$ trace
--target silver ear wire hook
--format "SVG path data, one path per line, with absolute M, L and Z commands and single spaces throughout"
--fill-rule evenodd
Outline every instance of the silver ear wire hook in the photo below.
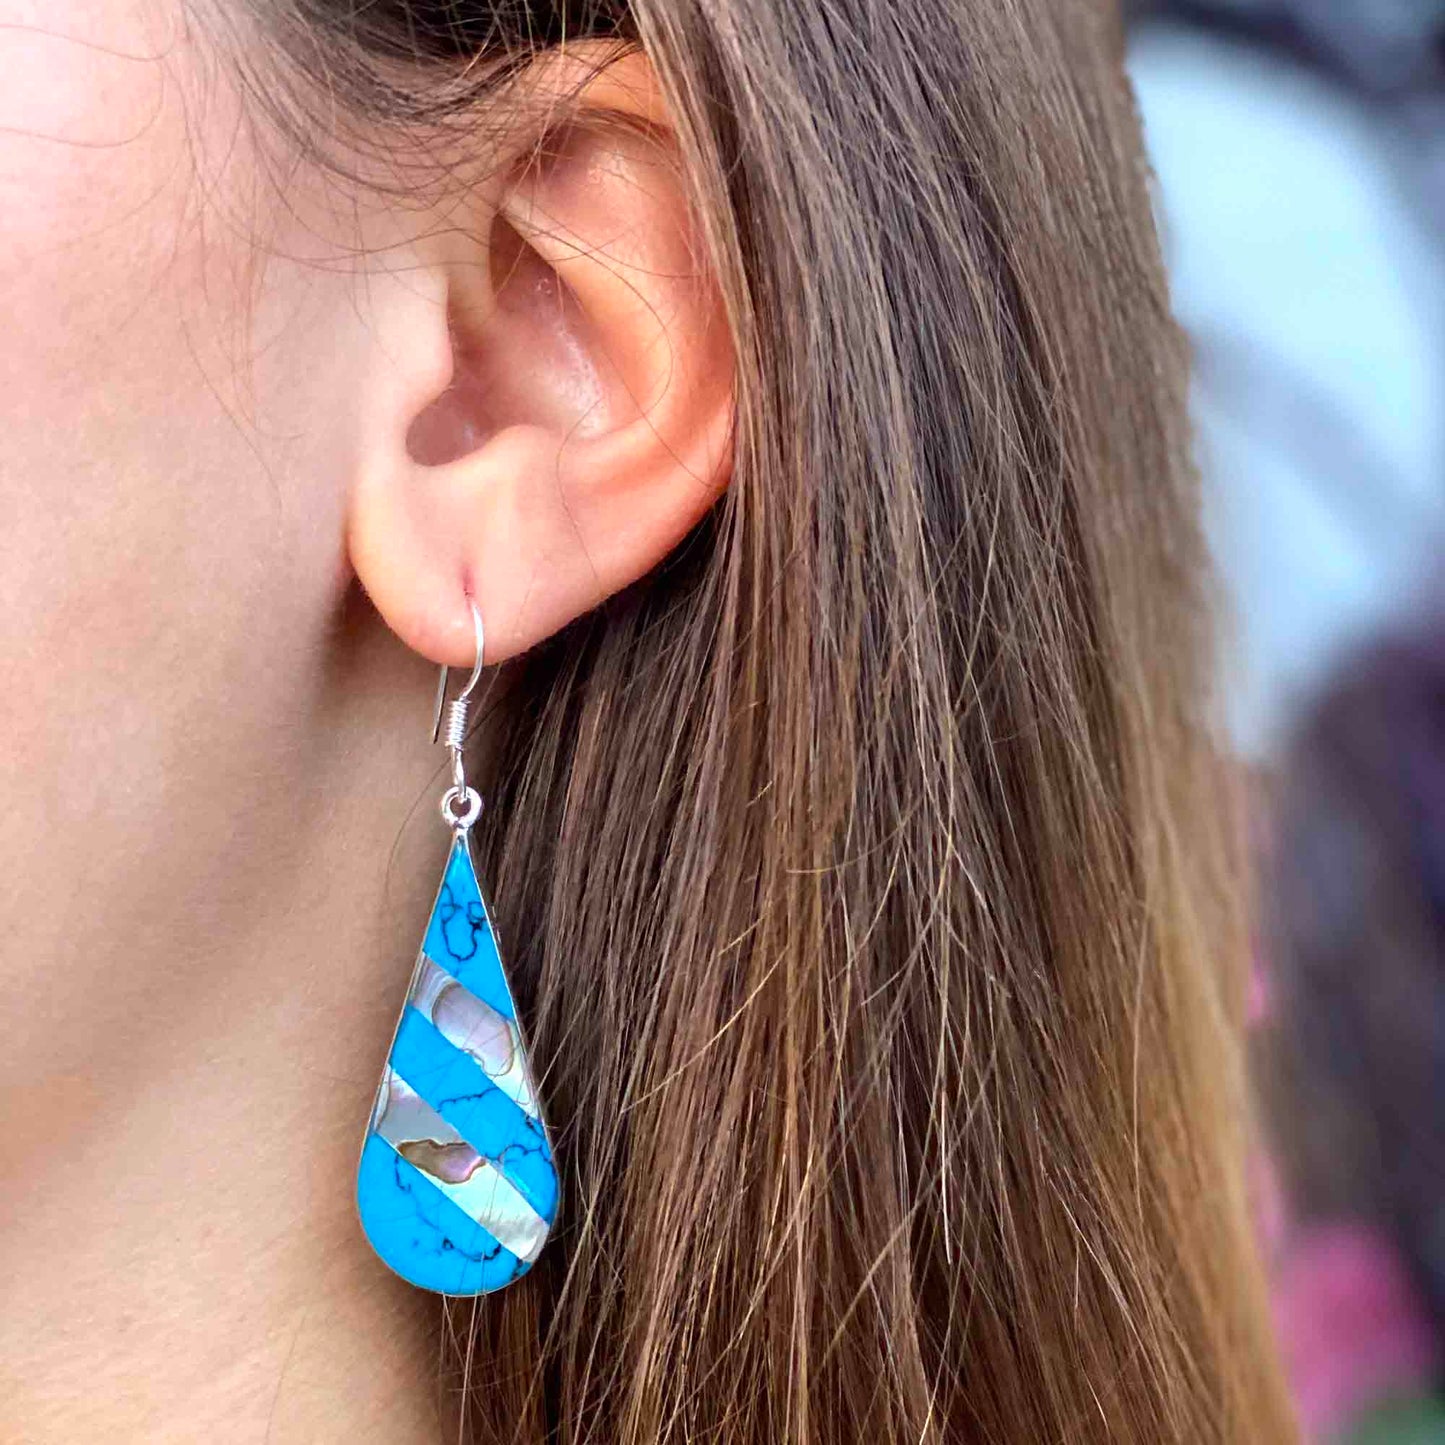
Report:
M 482 617 L 475 601 L 468 598 L 475 634 L 475 662 L 467 682 L 460 693 L 448 705 L 445 699 L 450 668 L 444 664 L 441 668 L 433 719 L 432 742 L 442 741 L 451 751 L 453 785 L 441 799 L 442 815 L 455 830 L 464 831 L 474 823 L 481 810 L 480 796 L 466 784 L 463 755 L 471 698 L 482 673 L 484 661 L 484 631 Z M 447 723 L 443 734 L 442 722 L 444 711 Z
M 481 615 L 474 600 L 468 599 L 474 627 L 475 641 L 475 661 L 469 679 L 454 703 L 467 703 L 479 680 L 483 669 L 484 651 L 484 630 Z M 446 665 L 441 665 L 432 730 L 432 743 L 437 743 L 440 739 L 442 719 L 446 700 L 446 691 L 450 668 Z

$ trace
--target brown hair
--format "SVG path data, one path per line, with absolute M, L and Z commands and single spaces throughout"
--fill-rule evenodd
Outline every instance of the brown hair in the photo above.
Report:
M 1263 1313 L 1245 1211 L 1237 975 L 1243 954 L 1217 759 L 1208 742 L 1206 604 L 1184 422 L 1184 354 L 1170 318 L 1117 28 L 1095 0 L 635 0 L 619 6 L 523 0 L 256 0 L 287 55 L 363 115 L 405 126 L 473 125 L 499 75 L 566 36 L 609 34 L 647 51 L 669 96 L 739 358 L 735 469 L 726 497 L 668 565 L 513 666 L 492 729 L 485 867 L 558 1134 L 566 1192 L 561 1233 L 524 1284 L 452 1315 L 470 1384 L 469 1433 L 478 1440 L 657 1441 L 1285 1441 L 1292 1436 Z

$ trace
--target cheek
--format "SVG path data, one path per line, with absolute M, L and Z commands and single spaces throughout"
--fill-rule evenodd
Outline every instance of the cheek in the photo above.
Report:
M 326 269 L 263 261 L 256 240 L 266 229 L 239 109 L 217 60 L 187 27 L 182 0 L 0 0 L 0 523 L 0 731 L 17 743 L 25 774 L 1 780 L 23 792 L 82 773 L 71 753 L 82 738 L 89 776 L 110 765 L 141 787 L 181 775 L 182 732 L 224 738 L 233 718 L 204 712 L 235 699 L 237 658 L 265 658 L 279 689 L 332 609 L 342 584 L 342 455 L 334 432 L 336 391 L 345 385 L 324 345 L 345 300 Z M 100 758 L 95 716 L 127 720 L 130 744 Z M 32 799 L 54 821 L 70 813 L 65 796 Z
M 159 47 L 157 17 L 132 6 L 69 0 L 48 7 L 0 0 L 0 216 L 0 311 L 8 320 L 0 338 L 0 399 L 7 447 L 0 459 L 0 491 L 6 519 L 3 617 L 0 646 L 66 661 L 78 657 L 69 632 L 84 595 L 105 588 L 108 605 L 124 614 L 126 592 L 135 590 L 134 551 L 145 533 L 141 508 L 127 505 L 127 490 L 147 468 L 147 439 L 162 391 L 172 390 L 179 411 L 186 407 L 168 322 L 158 308 L 165 228 L 181 219 L 176 177 L 185 133 Z M 117 585 L 126 572 L 110 563 L 121 558 L 132 565 L 131 586 Z
M 155 341 L 145 303 L 158 281 L 168 225 L 174 239 L 184 158 L 185 123 L 156 7 L 94 0 L 0 0 L 0 216 L 0 298 L 8 323 L 0 343 L 7 394 L 24 402 L 23 416 L 42 419 L 63 407 L 73 411 L 123 347 L 147 366 L 155 364 Z

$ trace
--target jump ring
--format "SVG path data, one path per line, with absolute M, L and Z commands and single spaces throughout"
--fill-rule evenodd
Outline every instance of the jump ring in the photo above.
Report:
M 464 831 L 472 826 L 480 815 L 483 801 L 477 791 L 469 786 L 459 787 L 453 786 L 440 799 L 440 807 L 443 818 L 450 826 L 459 831 Z M 456 806 L 460 802 L 463 806 L 459 813 Z

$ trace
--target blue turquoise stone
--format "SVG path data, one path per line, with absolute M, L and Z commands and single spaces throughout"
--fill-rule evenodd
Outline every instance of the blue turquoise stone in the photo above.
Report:
M 415 1285 L 449 1295 L 474 1295 L 500 1289 L 529 1269 L 551 1230 L 558 1206 L 558 1182 L 549 1140 L 488 912 L 481 896 L 465 833 L 459 833 L 453 845 L 373 1108 L 358 1175 L 357 1204 L 365 1235 L 387 1266 Z
M 450 1295 L 472 1295 L 497 1290 L 521 1275 L 528 1267 L 435 1187 L 429 1179 L 375 1134 L 369 1134 L 363 1149 L 358 1179 L 358 1199 L 367 1236 L 376 1252 L 398 1274 L 419 1287 Z
M 480 895 L 465 839 L 459 839 L 453 847 L 423 943 L 423 952 L 471 992 L 508 1019 L 515 1019 L 515 1010 L 488 915 Z

